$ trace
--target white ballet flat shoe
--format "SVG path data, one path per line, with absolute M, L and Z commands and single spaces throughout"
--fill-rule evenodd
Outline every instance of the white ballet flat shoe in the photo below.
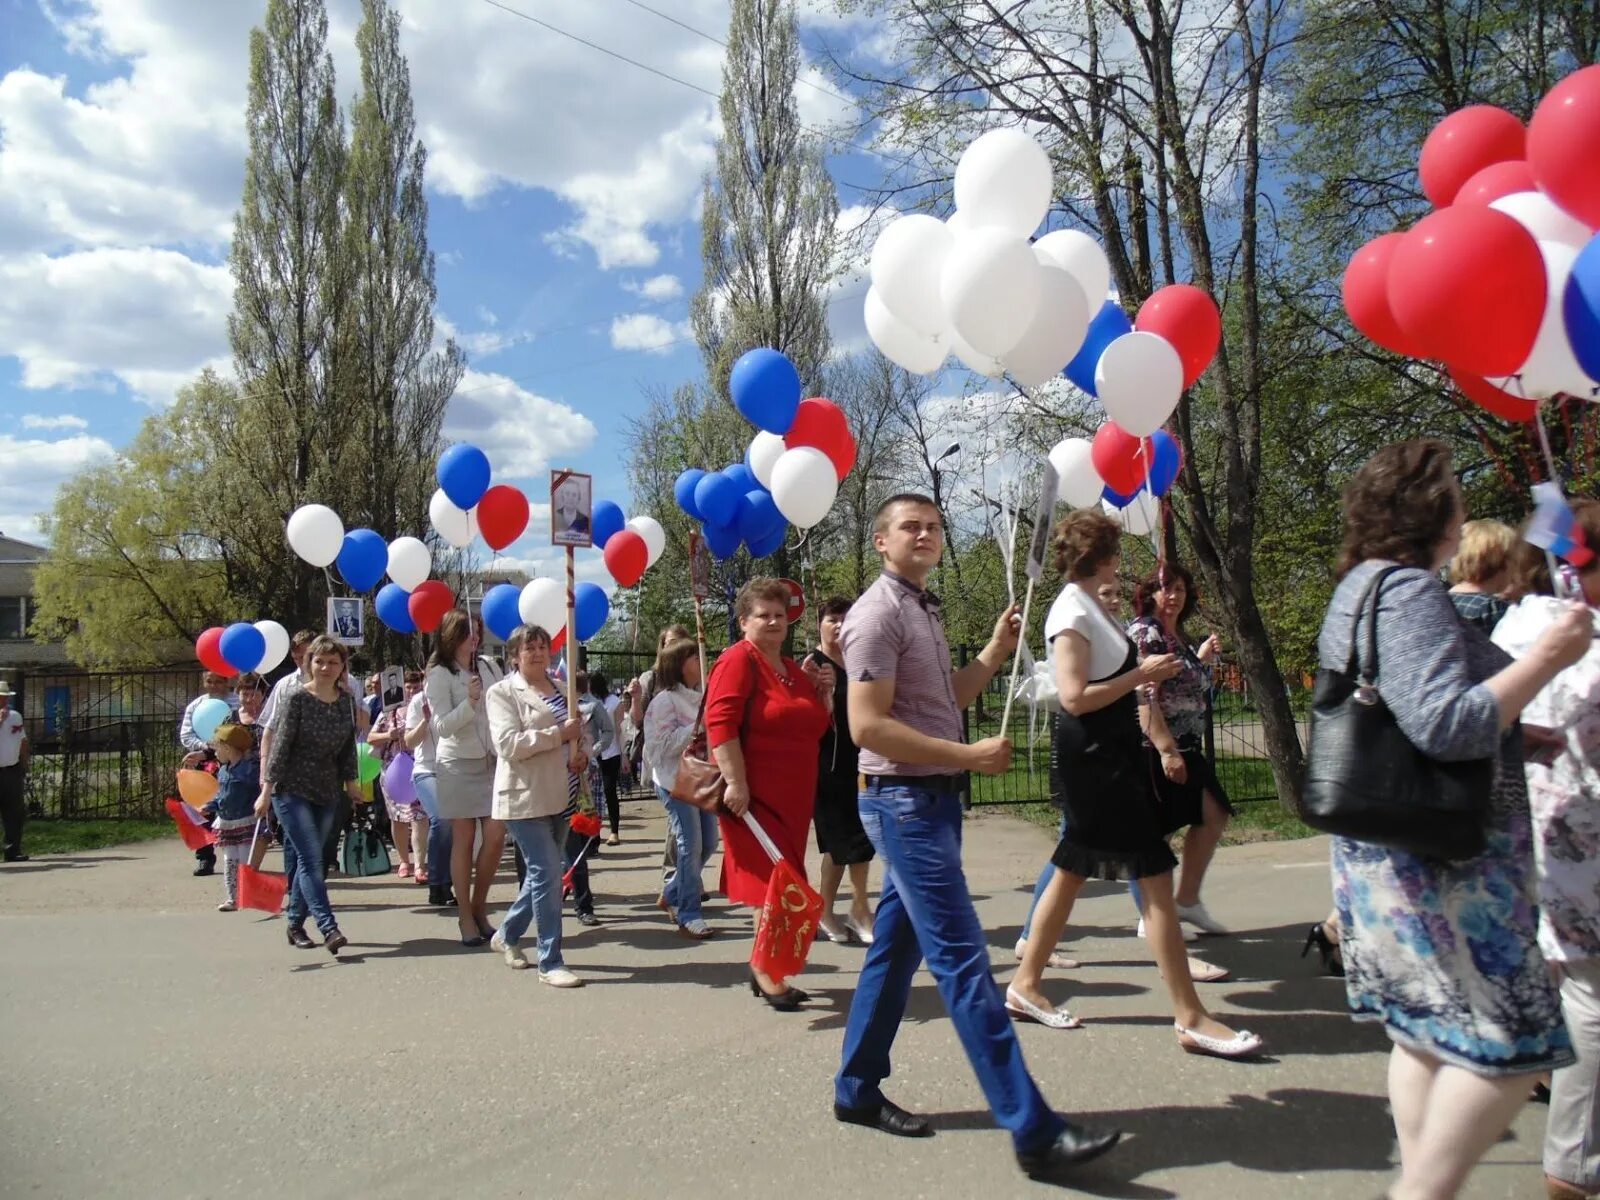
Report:
M 1246 1030 L 1239 1030 L 1230 1038 L 1225 1039 L 1208 1036 L 1185 1028 L 1176 1022 L 1174 1028 L 1177 1034 L 1180 1047 L 1187 1053 L 1208 1055 L 1228 1059 L 1242 1059 L 1258 1055 L 1265 1045 L 1262 1038 Z
M 1198 935 L 1194 930 L 1180 926 L 1182 938 L 1185 943 L 1191 943 L 1198 940 Z M 1136 928 L 1136 936 L 1142 939 L 1146 937 L 1146 928 L 1145 921 L 1141 917 Z
M 1005 992 L 1005 1008 L 1016 1019 L 1030 1020 L 1050 1028 L 1063 1030 L 1079 1028 L 1083 1023 L 1064 1006 L 1048 1009 L 1040 1007 L 1009 988 Z
M 1079 961 L 1053 950 L 1047 961 L 1047 966 L 1054 969 L 1077 969 L 1080 965 Z M 1014 949 L 1016 960 L 1021 961 L 1026 950 L 1027 943 L 1026 939 L 1018 939 Z
M 1192 905 L 1176 905 L 1176 911 L 1180 921 L 1192 926 L 1205 934 L 1214 935 L 1227 935 L 1230 931 L 1224 925 L 1210 915 L 1203 902 L 1197 902 Z

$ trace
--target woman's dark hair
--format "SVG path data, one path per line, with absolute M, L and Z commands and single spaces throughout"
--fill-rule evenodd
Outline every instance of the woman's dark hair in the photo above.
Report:
M 853 603 L 850 599 L 840 596 L 834 596 L 824 601 L 819 610 L 819 618 L 834 616 L 843 616 L 847 614 Z
M 439 625 L 435 647 L 428 663 L 428 667 L 443 666 L 454 674 L 462 670 L 456 661 L 456 652 L 473 634 L 472 625 L 467 613 L 461 609 L 451 609 L 444 616 Z
M 550 635 L 541 625 L 519 625 L 506 641 L 507 662 L 514 667 L 522 649 L 527 642 L 541 639 L 548 646 L 551 640 Z
M 590 694 L 598 699 L 605 699 L 610 693 L 609 681 L 603 674 L 596 672 L 589 677 Z
M 1106 561 L 1120 554 L 1122 529 L 1119 523 L 1094 508 L 1071 512 L 1057 524 L 1052 536 L 1052 549 L 1056 568 L 1071 582 L 1092 577 Z
M 1197 605 L 1197 591 L 1192 573 L 1181 565 L 1170 561 L 1163 564 L 1136 585 L 1134 596 L 1134 609 L 1137 617 L 1152 617 L 1155 612 L 1155 599 L 1157 594 L 1173 582 L 1181 582 L 1185 588 L 1185 601 L 1177 619 L 1177 627 L 1181 630 Z
M 255 672 L 244 672 L 238 678 L 236 684 L 236 690 L 242 693 L 247 691 L 265 693 L 270 689 L 263 676 Z
M 684 684 L 684 668 L 689 659 L 698 657 L 698 645 L 694 640 L 680 639 L 671 643 L 660 651 L 654 666 L 654 687 L 657 694 L 668 689 Z
M 1457 513 L 1457 489 L 1448 446 L 1435 439 L 1416 439 L 1384 446 L 1356 471 L 1343 492 L 1344 536 L 1336 569 L 1340 578 L 1363 561 L 1382 559 L 1432 571 L 1435 555 Z
M 1554 595 L 1554 586 L 1549 572 L 1547 556 L 1542 549 L 1519 537 L 1511 553 L 1508 565 L 1509 577 L 1509 590 L 1518 597 L 1529 594 Z M 1589 499 L 1572 499 L 1570 503 L 1576 527 L 1582 530 L 1585 544 L 1592 549 L 1600 549 L 1600 501 Z M 1600 563 L 1600 559 L 1594 559 L 1581 570 L 1587 571 L 1594 570 Z M 1525 534 L 1527 526 L 1526 521 L 1521 530 Z

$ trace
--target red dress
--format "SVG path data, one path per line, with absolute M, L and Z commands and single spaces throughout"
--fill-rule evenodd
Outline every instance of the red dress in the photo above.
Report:
M 831 719 L 810 678 L 790 658 L 783 658 L 786 683 L 751 643 L 743 640 L 723 653 L 711 672 L 706 695 L 706 727 L 711 748 L 735 739 L 741 743 L 751 801 L 750 809 L 787 861 L 804 877 L 804 859 L 813 813 L 820 741 Z M 722 890 L 731 902 L 756 906 L 763 904 L 773 863 L 741 818 L 719 817 L 724 850 Z

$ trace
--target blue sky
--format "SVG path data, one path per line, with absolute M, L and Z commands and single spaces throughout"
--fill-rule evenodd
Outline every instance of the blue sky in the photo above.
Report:
M 699 274 L 698 193 L 717 129 L 712 99 L 571 42 L 480 0 L 399 0 L 420 130 L 430 152 L 431 241 L 438 260 L 439 320 L 469 351 L 470 371 L 447 417 L 446 433 L 483 444 L 500 477 L 536 493 L 548 465 L 572 465 L 596 475 L 596 493 L 626 503 L 621 434 L 644 389 L 695 378 L 700 364 L 685 322 Z M 229 369 L 225 324 L 232 293 L 224 258 L 243 165 L 247 35 L 265 8 L 259 0 L 0 0 L 0 464 L 0 531 L 35 538 L 37 513 L 65 477 L 110 458 L 133 437 L 140 421 L 206 364 Z M 721 47 L 626 0 L 508 0 L 516 8 L 715 93 L 720 86 Z M 357 0 L 329 0 L 330 38 L 345 104 L 355 89 Z M 857 47 L 872 31 L 846 26 L 823 0 L 801 5 L 808 53 L 846 37 Z M 654 0 L 651 6 L 719 39 L 727 33 L 728 0 Z M 836 119 L 842 108 L 813 67 L 796 95 L 808 125 Z M 839 344 L 862 345 L 859 299 L 833 306 Z M 549 564 L 548 549 L 527 538 L 508 553 L 534 568 Z M 880 169 L 857 155 L 840 174 L 876 180 Z M 860 197 L 841 193 L 848 222 Z

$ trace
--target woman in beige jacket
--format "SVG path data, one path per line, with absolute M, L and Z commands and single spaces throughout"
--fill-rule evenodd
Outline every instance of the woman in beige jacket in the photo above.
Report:
M 581 717 L 568 715 L 565 695 L 549 675 L 550 638 L 539 626 L 520 626 L 507 641 L 507 660 L 516 670 L 486 692 L 489 729 L 497 758 L 492 805 L 492 817 L 505 823 L 528 864 L 523 886 L 490 943 L 514 970 L 530 965 L 517 945 L 532 919 L 536 922 L 540 980 L 557 987 L 578 987 L 582 981 L 564 966 L 561 954 L 563 847 L 567 832 L 567 818 L 576 800 L 579 781 L 586 770 L 589 747 Z

